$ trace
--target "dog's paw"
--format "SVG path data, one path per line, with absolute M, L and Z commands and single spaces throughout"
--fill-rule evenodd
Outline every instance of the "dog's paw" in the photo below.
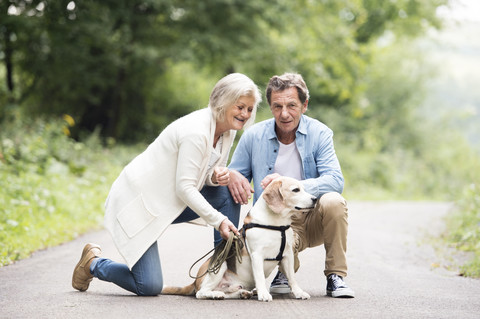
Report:
M 310 295 L 302 290 L 299 290 L 301 291 L 293 292 L 293 293 L 296 299 L 301 299 L 303 300 L 310 299 Z
M 250 299 L 253 295 L 254 294 L 250 291 L 246 290 L 241 290 L 240 293 L 240 298 L 243 299 Z
M 199 299 L 208 299 L 221 300 L 225 299 L 225 293 L 220 291 L 205 291 L 199 290 L 196 294 L 196 298 Z
M 268 302 L 272 301 L 272 297 L 270 293 L 266 292 L 261 292 L 263 293 L 257 292 L 258 298 L 259 301 L 263 301 Z
M 212 294 L 211 298 L 208 299 L 222 300 L 225 299 L 225 293 L 223 292 L 217 291 L 213 291 Z

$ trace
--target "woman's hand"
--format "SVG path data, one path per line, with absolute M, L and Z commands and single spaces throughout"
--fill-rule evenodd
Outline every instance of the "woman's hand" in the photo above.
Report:
M 228 187 L 233 199 L 234 199 L 235 203 L 239 203 L 243 205 L 248 204 L 248 201 L 251 197 L 251 195 L 254 191 L 247 179 L 240 173 L 238 171 L 232 170 L 230 176 L 230 183 Z
M 229 184 L 230 180 L 230 175 L 229 171 L 227 167 L 214 167 L 214 172 L 212 176 L 212 181 L 214 184 L 218 184 L 221 186 L 226 186 Z
M 240 236 L 240 234 L 238 231 L 238 230 L 228 218 L 225 218 L 219 227 L 219 231 L 222 238 L 226 240 L 230 237 L 229 236 L 230 231 L 233 231 L 235 235 Z

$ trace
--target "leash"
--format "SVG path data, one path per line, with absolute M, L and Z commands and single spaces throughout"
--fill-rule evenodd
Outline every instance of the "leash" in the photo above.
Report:
M 286 244 L 286 236 L 285 231 L 290 228 L 290 225 L 280 226 L 276 226 L 266 225 L 254 223 L 248 223 L 243 226 L 243 235 L 245 239 L 246 234 L 246 230 L 254 227 L 267 229 L 271 230 L 280 231 L 281 233 L 281 244 L 280 249 L 278 255 L 274 258 L 267 258 L 264 260 L 269 261 L 276 261 L 280 262 L 283 258 L 283 254 Z
M 243 247 L 243 243 L 240 237 L 234 234 L 233 231 L 230 231 L 228 240 L 223 239 L 219 245 L 208 252 L 194 263 L 190 268 L 189 272 L 189 276 L 193 279 L 198 279 L 204 276 L 208 273 L 212 273 L 217 274 L 219 271 L 222 265 L 226 260 L 231 258 L 236 257 L 239 263 L 242 263 L 242 259 L 241 250 Z M 194 266 L 213 251 L 215 251 L 210 260 L 207 270 L 202 274 L 198 276 L 192 276 L 191 272 Z

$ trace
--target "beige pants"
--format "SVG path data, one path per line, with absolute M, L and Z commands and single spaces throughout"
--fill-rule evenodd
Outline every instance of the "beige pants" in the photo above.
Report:
M 347 273 L 346 251 L 347 247 L 348 217 L 348 210 L 346 201 L 339 193 L 331 192 L 323 195 L 317 203 L 314 209 L 305 213 L 297 213 L 292 219 L 292 229 L 294 230 L 295 244 L 295 272 L 301 266 L 298 257 L 298 253 L 310 247 L 315 247 L 323 244 L 326 252 L 325 264 L 325 268 L 324 272 L 326 276 L 332 273 L 345 277 Z

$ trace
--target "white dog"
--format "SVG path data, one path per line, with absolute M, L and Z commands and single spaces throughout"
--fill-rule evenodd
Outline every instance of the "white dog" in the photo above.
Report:
M 196 299 L 215 299 L 236 298 L 247 299 L 252 297 L 254 287 L 260 301 L 271 301 L 272 297 L 267 289 L 266 279 L 279 263 L 289 281 L 293 295 L 298 299 L 307 299 L 311 297 L 299 287 L 294 277 L 294 257 L 293 250 L 294 242 L 293 231 L 290 226 L 292 213 L 311 210 L 316 203 L 316 198 L 304 191 L 303 186 L 296 179 L 285 177 L 280 177 L 270 182 L 245 219 L 242 231 L 246 245 L 242 250 L 243 259 L 241 263 L 233 257 L 222 264 L 218 273 L 209 272 L 204 276 L 198 278 L 190 285 L 183 287 L 164 287 L 161 294 L 192 295 L 196 292 Z M 208 259 L 200 268 L 198 272 L 199 276 L 205 273 L 208 267 Z

